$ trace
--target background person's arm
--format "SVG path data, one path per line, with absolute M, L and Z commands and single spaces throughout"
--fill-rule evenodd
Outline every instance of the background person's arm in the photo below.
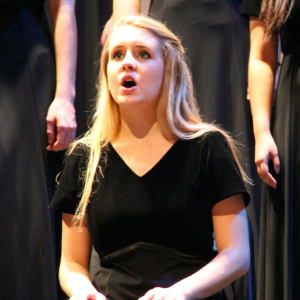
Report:
M 73 215 L 63 213 L 62 234 L 62 251 L 60 268 L 59 273 L 60 285 L 67 295 L 71 297 L 71 300 L 105 300 L 106 298 L 96 290 L 91 281 L 89 273 L 89 266 L 91 247 L 91 242 L 88 231 L 86 226 L 83 226 L 79 231 L 79 227 L 73 224 Z
M 182 300 L 201 299 L 206 298 L 216 293 L 228 285 L 237 278 L 243 275 L 248 271 L 250 260 L 248 234 L 248 226 L 244 203 L 243 196 L 240 194 L 228 198 L 221 201 L 214 206 L 212 210 L 215 238 L 219 254 L 204 267 L 194 274 L 180 281 L 169 288 L 156 288 L 151 290 L 144 296 L 139 300 L 163 300 L 167 299 L 178 300 Z
M 77 126 L 74 106 L 76 70 L 77 50 L 77 33 L 74 7 L 75 3 L 75 0 L 49 0 L 49 7 L 53 29 L 56 61 L 56 90 L 55 97 L 49 108 L 46 120 L 47 120 L 47 127 L 48 145 L 47 150 L 56 151 L 66 149 L 69 145 L 75 139 Z
M 101 38 L 101 43 L 103 46 L 105 42 L 114 25 L 115 21 L 122 17 L 129 16 L 134 16 L 139 15 L 140 11 L 140 0 L 114 0 L 113 3 L 113 13 L 109 20 L 107 22 L 103 30 L 103 32 Z
M 250 38 L 251 44 L 249 62 L 249 85 L 251 109 L 253 118 L 253 125 L 255 140 L 255 160 L 259 176 L 268 184 L 276 189 L 276 181 L 273 176 L 269 173 L 268 162 L 269 158 L 273 161 L 274 167 L 277 173 L 279 173 L 280 166 L 277 148 L 270 131 L 270 123 L 273 98 L 275 75 L 277 64 L 277 60 L 278 38 L 266 40 L 264 35 L 265 29 L 263 22 L 254 17 L 251 17 L 250 22 Z
M 140 0 L 114 0 L 113 3 L 113 16 L 115 21 L 122 17 L 129 16 L 139 15 L 140 9 Z

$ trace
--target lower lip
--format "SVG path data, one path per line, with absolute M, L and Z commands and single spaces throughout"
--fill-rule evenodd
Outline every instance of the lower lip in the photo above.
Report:
M 127 88 L 123 86 L 122 85 L 121 90 L 122 92 L 126 94 L 129 94 L 133 92 L 137 89 L 137 86 L 134 86 L 130 88 Z

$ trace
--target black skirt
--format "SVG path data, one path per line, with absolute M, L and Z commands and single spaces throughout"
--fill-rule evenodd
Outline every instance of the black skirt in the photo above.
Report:
M 50 33 L 42 4 L 35 6 L 24 6 L 0 5 L 0 227 L 1 231 L 0 238 L 0 299 L 15 299 L 30 300 L 35 299 L 52 300 L 56 299 L 57 274 L 54 253 L 54 240 L 50 213 L 48 209 L 48 200 L 52 193 L 49 183 L 51 175 L 49 167 L 51 154 L 46 151 L 47 140 L 46 133 L 46 117 L 49 106 L 53 99 L 55 90 L 55 65 Z
M 299 115 L 300 109 L 300 57 L 299 53 L 300 47 L 296 47 L 286 54 L 283 61 L 281 69 L 278 90 L 272 116 L 272 134 L 277 145 L 280 162 L 280 175 L 276 173 L 271 163 L 269 163 L 269 168 L 277 183 L 277 188 L 275 189 L 265 185 L 262 200 L 260 255 L 258 291 L 258 299 L 300 299 L 300 291 L 298 287 L 300 278 L 299 272 L 300 264 L 300 223 L 299 219 L 300 207 L 300 129 L 299 131 L 300 121 Z
M 173 249 L 147 243 L 140 242 L 115 252 L 105 257 L 101 260 L 101 267 L 99 272 L 95 275 L 94 284 L 100 293 L 104 294 L 108 300 L 136 300 L 155 287 L 159 287 L 166 288 L 171 286 L 177 282 L 191 275 L 199 270 L 208 263 L 202 260 L 193 255 L 185 254 Z M 221 292 L 206 299 L 215 300 L 221 300 Z

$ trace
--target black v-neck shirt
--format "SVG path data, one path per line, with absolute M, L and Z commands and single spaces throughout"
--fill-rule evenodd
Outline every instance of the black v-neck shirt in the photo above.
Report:
M 125 163 L 111 145 L 107 149 L 107 163 L 99 162 L 103 169 L 103 175 L 100 179 L 100 183 L 95 185 L 95 191 L 91 197 L 87 209 L 87 224 L 90 235 L 95 248 L 101 258 L 111 253 L 138 242 L 150 243 L 176 249 L 183 252 L 195 255 L 203 259 L 211 259 L 213 251 L 213 227 L 211 210 L 216 203 L 233 195 L 243 193 L 246 206 L 250 199 L 238 167 L 226 140 L 220 133 L 215 132 L 193 140 L 178 140 L 152 169 L 141 177 L 135 174 Z M 86 151 L 81 147 L 77 147 L 72 154 L 68 157 L 54 197 L 49 207 L 73 215 L 80 199 L 79 196 L 82 186 L 80 178 L 86 167 Z

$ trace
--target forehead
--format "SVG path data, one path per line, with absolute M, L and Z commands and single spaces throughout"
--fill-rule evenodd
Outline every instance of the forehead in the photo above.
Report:
M 109 48 L 110 50 L 116 47 L 120 46 L 128 46 L 133 45 L 140 46 L 144 46 L 149 47 L 154 49 L 152 50 L 158 50 L 161 48 L 160 41 L 154 34 L 149 31 L 145 29 L 135 27 L 131 26 L 127 25 L 129 26 L 125 26 L 118 29 L 113 33 Z

